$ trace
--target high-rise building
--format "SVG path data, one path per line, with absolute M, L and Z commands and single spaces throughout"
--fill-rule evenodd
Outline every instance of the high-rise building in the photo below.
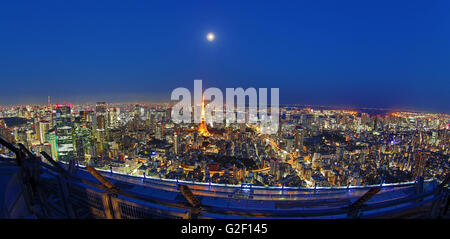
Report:
M 76 137 L 75 138 L 75 146 L 76 152 L 75 150 L 75 155 L 77 158 L 84 159 L 84 142 L 83 137 L 78 136 Z
M 56 132 L 53 130 L 46 134 L 46 140 L 50 143 L 51 149 L 51 155 L 54 160 L 57 161 L 59 160 L 58 155 L 58 145 Z
M 98 138 L 103 139 L 105 129 L 106 129 L 107 122 L 106 116 L 107 118 L 107 106 L 106 102 L 98 102 L 97 101 L 95 110 L 96 112 L 96 128 L 98 132 Z
M 46 135 L 50 128 L 50 123 L 47 121 L 39 121 L 39 135 L 38 135 L 40 143 L 43 144 L 47 142 Z
M 157 127 L 155 129 L 155 138 L 159 140 L 162 140 L 163 138 L 163 124 L 157 124 Z
M 67 160 L 73 157 L 74 150 L 73 147 L 72 130 L 71 111 L 71 107 L 67 105 L 56 106 L 56 134 L 57 140 L 58 160 Z
M 80 122 L 80 123 L 85 124 L 87 124 L 88 120 L 88 111 L 83 110 L 79 112 Z
M 175 154 L 180 154 L 181 152 L 181 143 L 180 136 L 178 132 L 175 132 L 174 137 L 174 148 Z
M 117 128 L 119 126 L 119 122 L 120 108 L 118 107 L 111 107 L 108 112 L 108 116 L 109 128 Z
M 85 156 L 88 152 L 91 144 L 90 140 L 91 130 L 90 128 L 85 126 L 86 125 L 81 125 L 75 124 L 73 129 L 74 149 L 74 153 L 76 158 L 81 160 L 85 159 Z
M 294 150 L 298 152 L 302 152 L 303 148 L 303 140 L 304 142 L 303 130 L 299 130 L 295 133 L 294 146 Z
M 107 106 L 106 102 L 98 102 L 97 101 L 95 110 L 97 115 L 106 115 L 107 110 Z

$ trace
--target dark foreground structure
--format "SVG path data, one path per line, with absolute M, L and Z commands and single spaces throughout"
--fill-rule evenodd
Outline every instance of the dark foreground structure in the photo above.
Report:
M 0 218 L 186 218 L 322 218 L 326 219 L 334 218 L 448 218 L 449 197 L 448 178 L 443 182 L 419 179 L 415 182 L 397 184 L 354 187 L 324 188 L 264 187 L 249 185 L 223 185 L 150 178 L 141 178 L 109 172 L 100 172 L 91 167 L 82 167 L 73 163 L 63 164 L 56 162 L 43 152 L 44 159 L 33 155 L 22 144 L 16 147 L 0 138 L 0 143 L 16 154 L 15 158 L 0 157 Z

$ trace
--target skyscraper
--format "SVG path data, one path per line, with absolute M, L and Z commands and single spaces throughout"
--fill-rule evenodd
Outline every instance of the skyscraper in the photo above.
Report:
M 67 160 L 73 157 L 74 150 L 73 147 L 72 131 L 71 112 L 71 107 L 67 105 L 56 106 L 56 130 L 57 144 L 58 160 Z
M 109 128 L 117 128 L 119 126 L 119 122 L 120 108 L 118 107 L 111 107 L 108 112 L 108 116 Z
M 46 138 L 46 135 L 50 128 L 50 123 L 47 121 L 39 121 L 39 140 L 41 144 L 45 144 L 43 143 L 48 142 Z
M 175 154 L 177 154 L 181 153 L 180 137 L 179 133 L 177 132 L 176 131 L 173 138 L 174 144 Z
M 304 142 L 303 130 L 299 130 L 295 133 L 294 146 L 295 151 L 300 152 L 302 152 L 303 148 L 303 140 Z
M 46 140 L 50 143 L 51 147 L 51 155 L 53 159 L 57 161 L 59 160 L 58 155 L 58 145 L 56 132 L 53 130 L 46 134 Z

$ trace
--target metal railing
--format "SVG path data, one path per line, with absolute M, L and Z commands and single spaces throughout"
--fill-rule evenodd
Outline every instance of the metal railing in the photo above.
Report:
M 156 195 L 144 194 L 118 186 L 118 182 L 125 183 L 135 186 L 145 187 L 145 183 L 140 185 L 128 180 L 121 181 L 122 176 L 99 173 L 95 168 L 86 167 L 88 174 L 82 168 L 68 170 L 66 166 L 54 161 L 49 155 L 44 152 L 40 153 L 48 163 L 43 162 L 41 157 L 37 157 L 20 144 L 18 148 L 0 138 L 0 143 L 16 155 L 15 164 L 18 169 L 17 179 L 22 188 L 23 196 L 27 206 L 27 210 L 36 218 L 195 218 L 368 218 L 391 217 L 441 217 L 447 213 L 449 203 L 448 188 L 448 179 L 437 186 L 433 186 L 423 192 L 392 199 L 378 200 L 371 202 L 371 198 L 376 198 L 379 192 L 388 191 L 394 188 L 413 187 L 414 184 L 391 186 L 384 186 L 350 189 L 361 191 L 361 197 L 340 202 L 332 197 L 333 193 L 339 195 L 348 193 L 344 189 L 338 190 L 310 190 L 286 188 L 287 195 L 271 194 L 260 194 L 268 198 L 259 201 L 257 190 L 264 190 L 264 187 L 249 187 L 253 192 L 253 197 L 240 198 L 224 196 L 229 194 L 230 189 L 236 190 L 247 189 L 247 187 L 224 187 L 215 185 L 221 190 L 214 192 L 208 191 L 208 185 L 179 183 L 165 180 L 155 181 L 165 187 L 153 189 L 162 194 L 169 193 L 176 195 L 172 200 L 166 200 Z M 225 203 L 217 205 L 201 199 L 206 198 L 220 200 Z M 320 203 L 331 205 L 337 205 L 327 208 L 319 208 Z M 271 203 L 272 207 L 265 207 L 266 203 Z M 15 215 L 10 209 L 7 215 Z M 77 170 L 85 172 L 83 177 Z M 306 200 L 298 200 L 301 196 Z M 315 198 L 318 194 L 324 196 Z

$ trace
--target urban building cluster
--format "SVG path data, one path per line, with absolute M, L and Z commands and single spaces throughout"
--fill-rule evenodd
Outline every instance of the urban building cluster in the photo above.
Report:
M 11 142 L 21 143 L 38 155 L 44 150 L 57 161 L 67 162 L 74 160 L 77 164 L 94 166 L 98 168 L 124 174 L 202 182 L 304 187 L 333 187 L 353 185 L 368 185 L 412 181 L 418 177 L 442 179 L 449 170 L 450 126 L 450 116 L 445 114 L 395 112 L 374 114 L 363 110 L 354 111 L 288 106 L 280 107 L 280 121 L 277 134 L 266 135 L 261 133 L 258 125 L 246 124 L 206 123 L 203 116 L 201 124 L 174 124 L 171 120 L 171 103 L 145 104 L 109 104 L 104 101 L 93 104 L 83 104 L 79 105 L 61 104 L 10 106 L 0 108 L 0 136 Z M 5 149 L 1 149 L 1 154 L 12 154 Z

